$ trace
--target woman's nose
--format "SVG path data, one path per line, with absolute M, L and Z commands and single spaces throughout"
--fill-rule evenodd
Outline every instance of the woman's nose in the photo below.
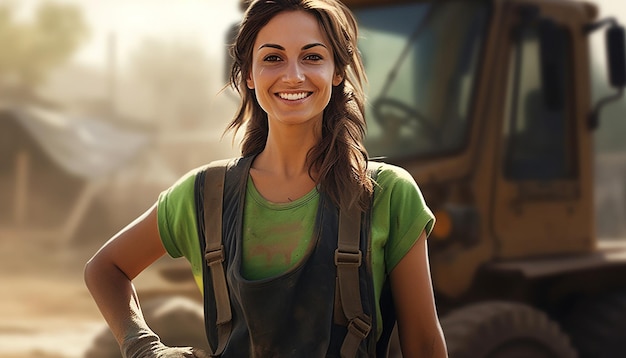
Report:
M 295 61 L 290 63 L 286 66 L 285 74 L 284 72 L 283 78 L 286 83 L 294 84 L 303 83 L 305 78 L 303 70 L 298 62 Z

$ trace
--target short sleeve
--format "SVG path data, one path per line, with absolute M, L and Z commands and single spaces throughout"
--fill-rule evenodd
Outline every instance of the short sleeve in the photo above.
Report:
M 199 240 L 197 231 L 194 192 L 195 179 L 199 169 L 196 169 L 189 172 L 182 177 L 174 184 L 160 194 L 157 203 L 157 215 L 159 232 L 161 240 L 167 252 L 171 257 L 176 258 L 184 256 L 191 260 L 199 250 Z
M 435 220 L 433 213 L 428 207 L 417 184 L 411 175 L 402 168 L 384 163 L 379 171 L 375 193 L 372 221 L 372 230 L 377 231 L 377 237 L 384 237 L 384 259 L 386 272 L 390 272 L 417 241 L 421 233 L 425 231 L 428 236 L 432 230 Z

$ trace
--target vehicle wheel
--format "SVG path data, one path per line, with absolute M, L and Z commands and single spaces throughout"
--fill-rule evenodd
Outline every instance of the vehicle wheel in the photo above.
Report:
M 209 351 L 205 330 L 203 308 L 201 304 L 184 297 L 158 297 L 142 303 L 142 309 L 146 320 L 151 329 L 157 333 L 165 345 L 172 346 L 191 346 Z M 92 344 L 84 354 L 84 358 L 120 358 L 121 354 L 118 344 L 106 325 L 95 337 Z
M 450 358 L 576 358 L 577 354 L 570 344 L 568 336 L 562 332 L 558 324 L 550 320 L 544 313 L 522 304 L 495 301 L 469 305 L 452 312 L 440 321 L 445 335 Z
M 624 356 L 626 349 L 626 290 L 591 300 L 585 300 L 576 305 L 564 323 L 564 327 L 569 333 L 582 358 L 611 358 Z

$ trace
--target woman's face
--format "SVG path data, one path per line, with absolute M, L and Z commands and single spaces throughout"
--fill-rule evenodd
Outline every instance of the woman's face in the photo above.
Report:
M 270 20 L 259 32 L 255 41 L 252 56 L 252 65 L 250 76 L 247 80 L 247 87 L 254 89 L 258 103 L 268 115 L 270 126 L 275 122 L 292 125 L 322 120 L 323 111 L 330 99 L 333 86 L 338 85 L 342 79 L 335 71 L 332 49 L 316 18 L 312 15 L 302 11 L 290 11 L 280 13 Z

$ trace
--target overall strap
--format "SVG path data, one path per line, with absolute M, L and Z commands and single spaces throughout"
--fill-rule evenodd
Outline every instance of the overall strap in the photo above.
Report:
M 232 313 L 224 266 L 225 255 L 222 236 L 223 196 L 226 172 L 234 162 L 232 159 L 213 162 L 206 167 L 204 174 L 203 187 L 201 192 L 202 206 L 203 233 L 205 240 L 202 244 L 207 265 L 211 274 L 213 292 L 215 299 L 217 336 L 217 346 L 211 356 L 216 357 L 222 354 L 229 340 L 232 328 Z M 363 260 L 363 254 L 360 248 L 362 211 L 355 203 L 351 208 L 339 211 L 339 227 L 337 247 L 334 258 L 337 269 L 337 290 L 343 313 L 347 321 L 347 334 L 341 347 L 340 353 L 342 357 L 355 357 L 361 343 L 370 333 L 372 326 L 372 318 L 364 313 L 360 290 L 359 269 Z M 375 180 L 379 165 L 369 162 L 376 165 L 367 170 L 371 177 Z M 208 288 L 205 281 L 204 294 L 206 300 Z
M 360 344 L 370 333 L 372 326 L 372 318 L 364 313 L 360 289 L 359 270 L 363 260 L 363 254 L 360 249 L 362 213 L 358 205 L 354 204 L 352 206 L 339 212 L 339 226 L 337 250 L 335 252 L 335 264 L 337 268 L 337 286 L 342 310 L 347 321 L 347 333 L 340 350 L 341 357 L 355 357 Z M 368 169 L 368 173 L 374 181 L 380 165 L 376 164 Z
M 361 219 L 361 212 L 358 205 L 354 204 L 347 210 L 341 210 L 339 214 L 339 224 L 338 247 L 335 253 L 335 264 L 337 268 L 337 284 L 343 312 L 348 322 L 346 336 L 340 350 L 341 357 L 355 357 L 357 351 L 361 341 L 365 339 L 371 330 L 372 324 L 372 318 L 364 314 L 361 299 L 359 280 L 359 268 L 362 263 L 362 253 L 359 247 Z
M 229 339 L 231 328 L 232 315 L 229 296 L 224 269 L 224 247 L 222 243 L 222 217 L 224 184 L 226 171 L 230 160 L 222 160 L 210 163 L 205 171 L 203 194 L 203 203 L 205 248 L 204 255 L 207 264 L 210 270 L 216 309 L 217 318 L 216 323 L 218 344 L 211 356 L 220 356 L 223 352 Z

